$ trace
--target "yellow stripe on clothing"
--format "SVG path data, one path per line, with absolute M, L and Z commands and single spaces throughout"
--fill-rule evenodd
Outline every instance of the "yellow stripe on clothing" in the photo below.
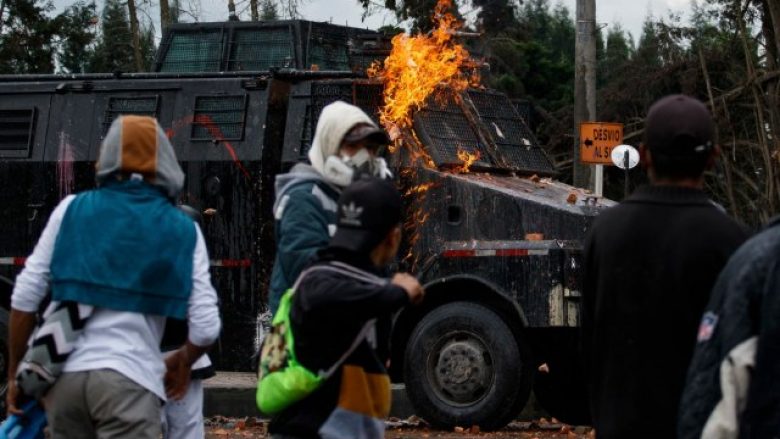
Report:
M 382 373 L 366 373 L 362 367 L 347 364 L 343 366 L 340 394 L 338 404 L 340 408 L 375 418 L 384 418 L 389 415 L 391 400 L 391 389 L 389 375 Z

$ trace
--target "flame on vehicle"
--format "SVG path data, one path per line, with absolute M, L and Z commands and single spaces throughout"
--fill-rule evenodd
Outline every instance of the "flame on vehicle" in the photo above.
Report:
M 408 205 L 407 219 L 404 225 L 410 248 L 405 260 L 415 270 L 418 261 L 413 254 L 413 249 L 420 236 L 420 228 L 431 216 L 430 208 L 426 208 L 428 192 L 436 183 L 428 182 L 420 183 L 414 174 L 417 168 L 438 169 L 437 165 L 416 135 L 413 125 L 414 114 L 432 101 L 442 102 L 446 96 L 452 95 L 459 100 L 461 92 L 481 81 L 479 75 L 472 65 L 468 50 L 456 41 L 456 34 L 464 25 L 450 12 L 453 8 L 452 0 L 438 0 L 432 19 L 435 28 L 428 33 L 414 35 L 400 34 L 393 37 L 391 52 L 384 61 L 375 63 L 367 71 L 369 78 L 381 81 L 384 85 L 383 96 L 384 103 L 379 112 L 379 120 L 394 141 L 389 150 L 393 155 L 403 150 L 408 160 L 402 172 L 405 181 L 414 182 L 412 186 L 405 189 L 404 195 Z M 471 167 L 479 158 L 479 153 L 473 154 L 464 151 L 465 155 L 458 158 L 464 163 L 451 171 L 456 173 L 469 172 Z
M 472 165 L 480 159 L 480 152 L 478 151 L 471 153 L 463 149 L 459 149 L 457 152 L 458 159 L 462 161 L 462 165 L 456 168 L 455 171 L 458 173 L 469 173 Z
M 392 127 L 411 128 L 413 112 L 423 107 L 430 96 L 443 86 L 457 92 L 465 90 L 471 82 L 479 79 L 463 70 L 469 60 L 469 52 L 453 38 L 455 33 L 463 24 L 449 12 L 453 6 L 451 0 L 438 0 L 432 19 L 435 27 L 430 33 L 414 35 L 398 34 L 392 40 L 391 54 L 381 64 L 377 63 L 369 68 L 368 73 L 370 78 L 380 78 L 384 83 L 384 105 L 380 112 L 380 121 L 390 131 Z

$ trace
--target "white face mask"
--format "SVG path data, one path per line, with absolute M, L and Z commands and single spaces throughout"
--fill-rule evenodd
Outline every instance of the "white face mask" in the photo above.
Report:
M 355 155 L 351 156 L 344 154 L 340 156 L 331 156 L 326 159 L 324 166 L 324 177 L 331 183 L 341 187 L 347 186 L 361 175 L 369 175 L 381 178 L 392 178 L 392 174 L 387 167 L 386 161 L 382 158 L 374 158 L 365 148 L 361 148 Z

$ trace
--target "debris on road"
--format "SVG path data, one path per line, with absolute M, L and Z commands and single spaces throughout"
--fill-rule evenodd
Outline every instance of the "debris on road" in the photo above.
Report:
M 492 432 L 482 432 L 479 426 L 457 426 L 449 431 L 431 429 L 428 423 L 417 416 L 412 416 L 406 419 L 390 418 L 386 421 L 387 431 L 385 436 L 389 439 L 482 439 L 594 439 L 595 435 L 592 428 L 585 426 L 572 426 L 563 423 L 554 418 L 549 419 L 543 418 L 523 422 L 517 421 L 512 422 L 501 430 Z M 236 418 L 231 418 L 220 416 L 215 416 L 205 420 L 207 439 L 268 438 L 268 420 L 254 417 Z

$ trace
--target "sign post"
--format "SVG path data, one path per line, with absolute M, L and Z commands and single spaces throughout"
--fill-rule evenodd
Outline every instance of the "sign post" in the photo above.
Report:
M 579 127 L 580 151 L 580 162 L 586 164 L 596 164 L 596 179 L 595 195 L 599 196 L 603 196 L 603 165 L 612 165 L 611 152 L 613 148 L 621 144 L 623 139 L 623 124 L 618 123 L 596 122 L 582 122 Z
M 624 198 L 627 198 L 629 194 L 629 170 L 635 167 L 639 162 L 640 158 L 639 153 L 633 146 L 627 145 L 619 145 L 611 150 L 611 159 L 614 165 L 624 170 L 625 185 L 624 188 Z

